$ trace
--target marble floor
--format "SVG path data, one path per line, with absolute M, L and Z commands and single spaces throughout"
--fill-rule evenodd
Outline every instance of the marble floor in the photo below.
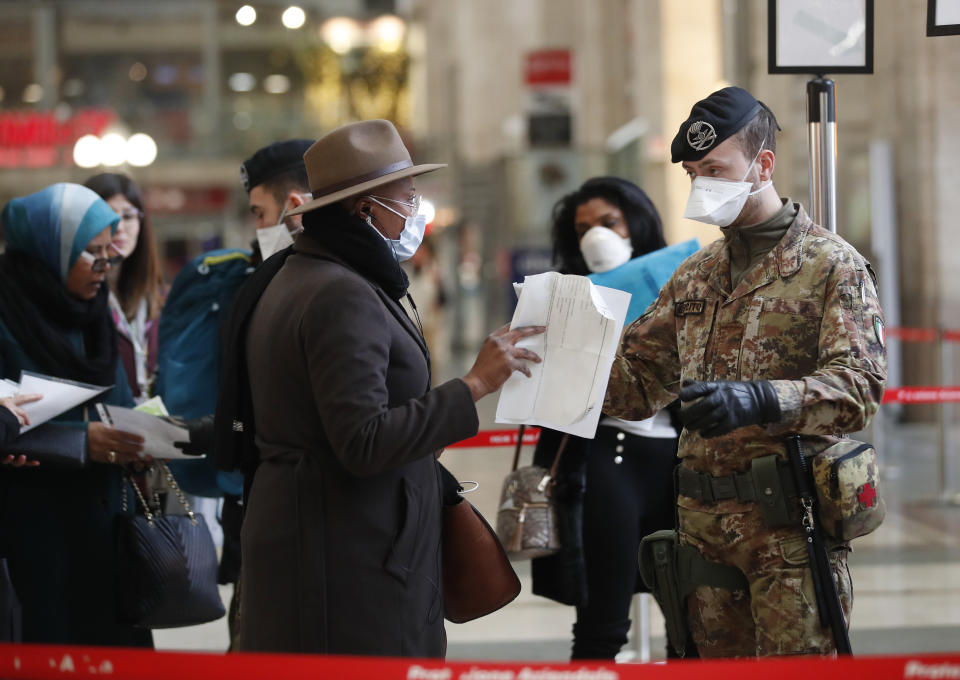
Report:
M 933 426 L 885 424 L 883 433 L 884 491 L 889 510 L 884 524 L 874 533 L 855 541 L 850 563 L 856 593 L 850 639 L 857 654 L 892 654 L 960 650 L 960 507 L 937 479 L 943 466 L 938 458 L 937 433 Z M 509 659 L 562 661 L 568 659 L 574 610 L 531 594 L 528 563 L 516 564 L 524 587 L 516 601 L 501 611 L 465 625 L 448 624 L 449 658 L 482 660 Z M 506 448 L 452 449 L 443 454 L 443 462 L 462 480 L 477 480 L 481 486 L 469 498 L 489 518 L 494 517 L 502 479 L 509 468 L 513 451 Z M 656 660 L 663 657 L 664 635 L 659 609 L 645 596 L 634 601 L 634 624 L 630 641 L 621 654 L 622 661 Z M 222 620 L 202 626 L 154 632 L 157 648 L 223 650 L 227 645 L 226 623 Z M 480 401 L 481 429 L 502 429 L 493 424 L 494 396 Z M 960 465 L 960 445 L 950 453 L 946 468 L 953 474 Z M 523 461 L 527 461 L 532 447 L 527 448 Z M 960 443 L 960 431 L 951 440 Z M 230 589 L 224 588 L 225 602 Z

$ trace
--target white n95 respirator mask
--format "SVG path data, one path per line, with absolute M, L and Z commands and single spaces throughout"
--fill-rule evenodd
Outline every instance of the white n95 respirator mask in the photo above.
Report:
M 582 237 L 579 244 L 580 250 L 589 269 L 594 273 L 606 272 L 622 265 L 629 261 L 633 252 L 631 239 L 622 237 L 610 228 L 598 225 L 590 228 Z
M 697 176 L 693 181 L 684 214 L 686 218 L 722 227 L 730 225 L 740 214 L 749 196 L 759 193 L 771 185 L 770 180 L 751 193 L 752 183 L 745 181 L 763 148 L 762 144 L 754 160 L 750 165 L 741 181 L 713 177 Z

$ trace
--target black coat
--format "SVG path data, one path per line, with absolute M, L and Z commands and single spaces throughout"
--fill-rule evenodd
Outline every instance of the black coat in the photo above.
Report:
M 246 356 L 260 464 L 253 479 L 242 530 L 242 590 L 240 646 L 243 651 L 258 651 L 434 657 L 445 654 L 440 564 L 441 486 L 435 451 L 477 433 L 478 419 L 468 386 L 456 379 L 430 390 L 428 359 L 421 335 L 400 306 L 377 285 L 303 234 L 263 293 L 251 317 L 246 338 Z
M 20 428 L 19 421 L 13 412 L 4 407 L 0 406 L 0 446 L 13 441 L 18 436 Z

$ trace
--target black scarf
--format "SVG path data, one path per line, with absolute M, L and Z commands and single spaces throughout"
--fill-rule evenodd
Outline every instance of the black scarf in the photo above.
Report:
M 63 284 L 41 261 L 20 252 L 8 251 L 0 256 L 0 316 L 23 350 L 37 365 L 40 371 L 49 375 L 104 386 L 114 384 L 117 358 L 117 333 L 108 305 L 108 290 L 105 282 L 93 300 L 78 300 L 70 295 Z M 78 354 L 67 335 L 68 330 L 82 332 L 86 357 Z
M 391 248 L 377 230 L 358 217 L 349 213 L 339 203 L 303 214 L 304 232 L 297 238 L 305 238 L 319 245 L 365 277 L 378 285 L 393 299 L 398 301 L 406 294 L 409 283 L 406 274 L 400 266 Z

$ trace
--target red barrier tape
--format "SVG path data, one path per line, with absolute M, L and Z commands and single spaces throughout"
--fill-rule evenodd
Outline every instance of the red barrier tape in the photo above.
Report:
M 915 387 L 888 388 L 885 392 L 882 403 L 922 404 L 938 403 L 947 403 L 960 402 L 960 386 L 935 386 Z
M 318 678 L 334 680 L 541 680 L 646 680 L 652 676 L 674 680 L 766 680 L 774 676 L 778 680 L 808 680 L 815 677 L 880 680 L 950 680 L 960 678 L 960 654 L 871 657 L 832 659 L 797 657 L 777 659 L 673 662 L 666 664 L 622 664 L 618 665 L 462 662 L 445 663 L 438 660 L 405 660 L 302 655 L 181 653 L 108 648 L 0 644 L 0 677 L 12 679 L 61 680 L 66 677 L 106 677 L 127 680 L 169 680 L 173 678 L 201 678 L 205 680 L 241 680 L 269 678 Z
M 938 339 L 939 331 L 937 328 L 917 328 L 889 327 L 884 330 L 886 337 L 898 339 L 907 342 L 934 342 Z
M 506 446 L 512 447 L 517 444 L 518 428 L 507 430 L 500 430 L 482 431 L 475 436 L 450 445 L 446 448 L 476 448 Z M 540 429 L 528 427 L 524 432 L 523 445 L 535 445 L 539 439 Z

